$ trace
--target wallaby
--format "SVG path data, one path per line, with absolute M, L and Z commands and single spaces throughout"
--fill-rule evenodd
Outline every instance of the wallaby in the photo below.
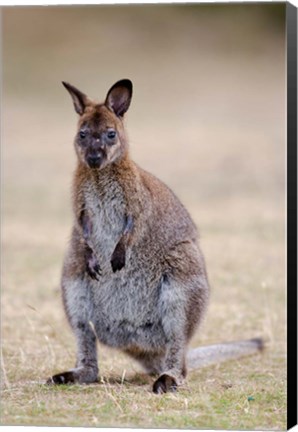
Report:
M 53 376 L 47 383 L 90 383 L 98 380 L 97 339 L 103 344 L 120 349 L 140 362 L 150 374 L 158 374 L 153 386 L 153 393 L 163 393 L 174 390 L 184 381 L 188 367 L 197 367 L 255 352 L 262 348 L 262 339 L 256 339 L 204 347 L 187 352 L 188 343 L 202 319 L 208 303 L 209 289 L 204 259 L 198 244 L 197 229 L 188 212 L 171 190 L 161 181 L 141 168 L 131 160 L 123 119 L 132 99 L 132 82 L 126 78 L 113 85 L 108 92 L 104 103 L 96 103 L 70 84 L 62 82 L 72 97 L 75 110 L 79 115 L 78 131 L 74 141 L 78 162 L 74 177 L 73 190 L 74 222 L 70 244 L 65 258 L 62 276 L 62 294 L 65 311 L 76 338 L 77 346 L 77 360 L 75 368 Z

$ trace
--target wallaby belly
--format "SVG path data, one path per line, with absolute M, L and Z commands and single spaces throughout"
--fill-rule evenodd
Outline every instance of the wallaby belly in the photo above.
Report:
M 142 275 L 142 272 L 129 265 L 120 272 L 103 278 L 103 280 L 93 283 L 93 292 L 94 312 L 93 317 L 95 330 L 99 341 L 109 346 L 127 349 L 138 347 L 144 350 L 150 350 L 163 347 L 166 342 L 166 338 L 163 329 L 159 304 L 159 294 L 161 289 L 162 279 L 153 274 Z M 149 285 L 149 279 L 151 275 L 151 280 Z

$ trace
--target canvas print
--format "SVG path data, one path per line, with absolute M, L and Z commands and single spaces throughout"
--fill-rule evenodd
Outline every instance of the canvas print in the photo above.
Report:
M 2 218 L 1 425 L 11 425 L 199 429 L 278 430 L 287 428 L 286 392 L 285 177 L 286 144 L 286 4 L 236 4 L 115 5 L 3 8 L 3 73 Z

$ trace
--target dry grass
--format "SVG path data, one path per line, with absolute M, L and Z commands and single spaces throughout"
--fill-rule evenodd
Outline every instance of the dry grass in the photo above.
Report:
M 285 304 L 284 166 L 285 162 L 284 86 L 284 38 L 273 15 L 267 15 L 258 7 L 219 8 L 166 6 L 160 7 L 91 9 L 63 8 L 58 9 L 36 8 L 4 10 L 3 16 L 4 94 L 2 168 L 2 339 L 1 351 L 2 393 L 1 424 L 6 425 L 91 426 L 112 426 L 229 429 L 286 429 Z M 102 381 L 99 385 L 48 387 L 43 382 L 53 373 L 73 366 L 75 358 L 75 343 L 63 313 L 59 289 L 60 268 L 71 225 L 70 197 L 69 188 L 75 160 L 71 144 L 75 127 L 71 101 L 59 82 L 64 78 L 92 95 L 103 97 L 113 81 L 129 76 L 135 83 L 135 95 L 127 121 L 134 159 L 168 183 L 187 206 L 200 229 L 202 247 L 206 257 L 212 291 L 210 307 L 205 321 L 192 346 L 261 335 L 269 340 L 265 354 L 189 373 L 188 383 L 178 393 L 157 397 L 149 392 L 153 381 L 143 374 L 137 365 L 120 353 L 103 347 L 99 349 Z

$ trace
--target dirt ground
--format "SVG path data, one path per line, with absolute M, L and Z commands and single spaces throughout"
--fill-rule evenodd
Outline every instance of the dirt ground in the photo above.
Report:
M 3 36 L 2 147 L 1 164 L 2 203 L 1 322 L 2 425 L 87 426 L 114 426 L 213 429 L 286 429 L 285 180 L 285 50 L 284 5 L 250 5 L 235 5 L 52 7 L 2 8 Z M 130 78 L 134 84 L 134 97 L 126 119 L 133 159 L 167 183 L 185 204 L 199 228 L 211 286 L 211 302 L 205 321 L 192 342 L 192 346 L 259 336 L 267 339 L 267 350 L 261 355 L 189 373 L 186 385 L 176 393 L 159 398 L 150 393 L 152 380 L 144 375 L 138 365 L 116 351 L 100 347 L 101 385 L 46 387 L 43 382 L 52 374 L 73 366 L 75 359 L 75 342 L 63 312 L 59 286 L 61 266 L 72 223 L 70 187 L 75 158 L 72 143 L 76 125 L 76 117 L 69 96 L 61 84 L 62 80 L 70 82 L 92 97 L 103 100 L 110 86 L 121 78 Z

